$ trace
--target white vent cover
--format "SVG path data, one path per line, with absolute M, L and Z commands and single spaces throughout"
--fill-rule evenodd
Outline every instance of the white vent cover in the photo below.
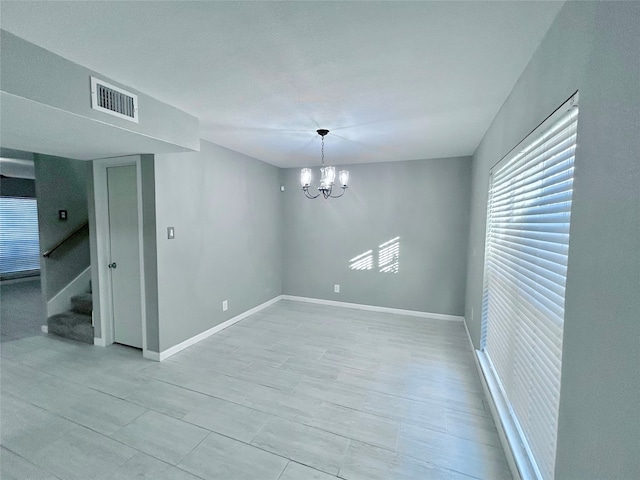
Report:
M 138 123 L 138 96 L 94 77 L 91 77 L 91 94 L 92 108 L 114 116 L 132 121 Z

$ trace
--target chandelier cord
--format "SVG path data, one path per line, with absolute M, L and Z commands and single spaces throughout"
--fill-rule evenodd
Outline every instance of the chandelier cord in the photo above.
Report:
M 322 139 L 321 146 L 321 157 L 322 167 L 324 167 L 324 136 L 322 136 L 321 139 Z

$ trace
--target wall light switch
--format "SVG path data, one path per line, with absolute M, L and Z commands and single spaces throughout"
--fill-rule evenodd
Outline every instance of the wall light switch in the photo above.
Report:
M 175 239 L 175 232 L 174 227 L 168 227 L 167 230 L 167 238 L 170 239 Z
M 226 300 L 225 299 L 222 303 L 222 309 L 223 311 L 227 311 L 228 309 L 228 301 Z
M 334 284 L 334 293 L 340 293 L 340 285 L 338 284 Z
M 285 191 L 285 189 L 284 185 L 281 185 L 280 187 L 280 191 L 283 192 Z

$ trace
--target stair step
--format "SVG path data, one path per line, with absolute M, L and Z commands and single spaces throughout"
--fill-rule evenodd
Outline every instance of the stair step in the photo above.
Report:
M 48 318 L 48 333 L 90 344 L 94 344 L 94 330 L 92 324 L 92 320 L 90 315 L 84 315 L 69 311 L 59 314 L 54 315 Z
M 92 301 L 92 294 L 87 292 L 77 295 L 71 297 L 72 310 L 77 313 L 87 315 L 91 315 L 93 302 Z

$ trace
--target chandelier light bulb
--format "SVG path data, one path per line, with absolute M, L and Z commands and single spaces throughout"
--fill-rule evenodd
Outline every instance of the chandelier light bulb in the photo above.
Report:
M 311 185 L 312 175 L 312 170 L 309 168 L 303 168 L 301 171 L 301 183 L 303 188 L 308 187 Z
M 326 186 L 332 186 L 335 182 L 335 167 L 331 166 L 321 168 L 321 184 L 324 184 Z
M 340 186 L 344 188 L 345 187 L 347 187 L 349 178 L 349 171 L 345 170 L 341 170 L 339 173 L 339 178 Z

